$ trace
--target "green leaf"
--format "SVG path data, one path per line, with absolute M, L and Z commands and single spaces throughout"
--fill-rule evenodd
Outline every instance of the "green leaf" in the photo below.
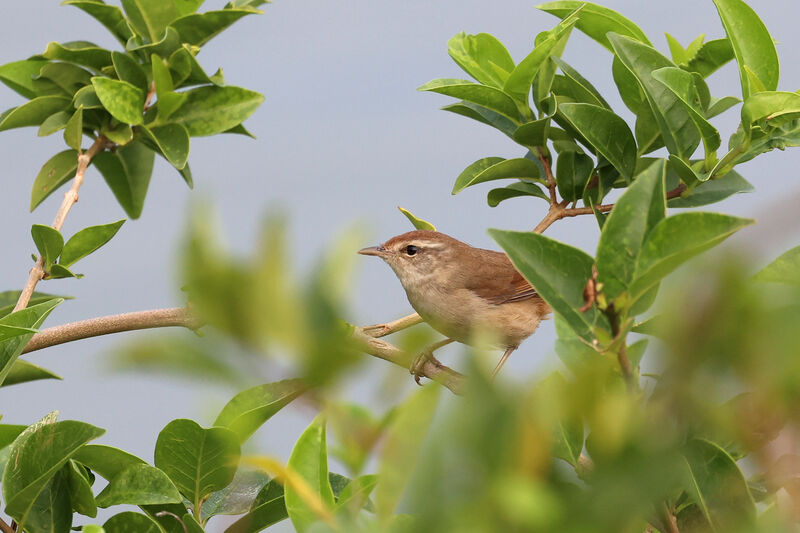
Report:
M 62 471 L 67 479 L 69 492 L 72 509 L 81 514 L 93 518 L 97 516 L 97 507 L 91 487 L 91 482 L 85 468 L 71 460 L 64 466 Z
M 150 57 L 153 53 L 163 57 L 168 57 L 181 47 L 180 37 L 175 29 L 168 27 L 159 41 L 152 42 L 137 36 L 132 37 L 126 44 L 125 48 L 127 52 L 146 57 Z
M 6 291 L 0 292 L 0 318 L 1 318 L 11 313 L 22 291 L 16 290 L 14 291 Z M 37 291 L 33 293 L 28 305 L 29 307 L 35 305 L 54 299 L 60 299 L 64 300 L 68 299 L 72 299 L 72 297 L 54 295 Z
M 578 466 L 580 456 L 583 450 L 585 433 L 583 421 L 580 417 L 559 412 L 556 416 L 552 455 L 562 459 L 574 467 Z M 554 372 L 540 383 L 538 387 L 544 397 L 556 399 L 566 397 L 568 388 L 567 382 L 559 372 Z
M 155 451 L 155 465 L 166 473 L 179 489 L 198 509 L 201 501 L 213 492 L 222 489 L 230 483 L 235 475 L 240 454 L 240 446 L 236 433 L 224 427 L 213 427 L 205 430 L 195 422 L 187 419 L 177 419 L 169 423 L 159 434 Z
M 213 493 L 202 503 L 201 517 L 204 522 L 214 515 L 240 515 L 249 511 L 260 491 L 270 480 L 268 475 L 260 471 L 244 470 L 240 469 L 230 484 L 221 490 Z
M 433 80 L 418 88 L 417 91 L 430 91 L 465 100 L 491 110 L 509 119 L 516 124 L 520 121 L 519 113 L 513 99 L 502 90 L 492 87 L 454 78 L 444 78 Z
M 131 511 L 127 511 L 115 515 L 108 519 L 102 526 L 106 533 L 163 533 L 162 530 L 155 521 L 146 515 Z
M 16 128 L 41 125 L 46 119 L 55 113 L 66 109 L 71 104 L 70 99 L 63 96 L 40 96 L 29 101 L 0 115 L 0 131 L 3 131 Z
M 539 197 L 549 202 L 549 195 L 541 189 L 538 185 L 530 182 L 521 181 L 505 187 L 492 189 L 487 195 L 487 202 L 490 207 L 495 207 L 505 200 L 512 198 L 527 196 Z
M 100 133 L 119 146 L 124 146 L 133 140 L 134 135 L 133 130 L 130 125 L 118 123 L 111 127 L 105 127 L 101 128 Z
M 90 42 L 80 41 L 62 43 L 50 42 L 42 56 L 48 59 L 54 60 L 58 60 L 88 67 L 93 70 L 99 72 L 105 67 L 112 65 L 111 55 L 110 51 L 99 47 Z
M 59 62 L 57 63 L 48 63 L 43 66 L 38 76 L 41 79 L 48 79 L 61 88 L 65 93 L 71 97 L 78 90 L 82 87 L 90 83 L 92 74 L 86 70 L 78 66 L 72 64 Z
M 50 417 L 28 427 L 12 444 L 8 462 L 4 472 L 2 482 L 3 494 L 6 505 L 6 512 L 17 521 L 21 529 L 27 526 L 29 517 L 38 497 L 45 489 L 47 483 L 79 448 L 103 434 L 104 430 L 83 422 L 75 421 L 54 422 Z
M 0 325 L 37 329 L 40 326 L 51 311 L 64 300 L 60 298 L 56 298 L 34 305 L 30 305 L 26 308 L 9 314 L 0 319 Z M 33 334 L 33 333 L 16 336 L 0 341 L 0 384 L 2 384 L 16 361 Z
M 232 128 L 245 120 L 260 106 L 264 98 L 261 94 L 242 88 L 231 86 L 220 87 L 212 86 L 193 89 L 185 92 L 187 97 L 183 105 L 172 114 L 170 121 L 185 126 L 191 136 L 204 136 L 217 134 Z
M 528 109 L 528 96 L 531 90 L 531 86 L 536 75 L 545 61 L 550 58 L 553 51 L 562 39 L 567 36 L 581 16 L 576 12 L 582 9 L 579 5 L 572 14 L 566 15 L 560 23 L 551 30 L 543 33 L 543 38 L 537 37 L 537 42 L 533 51 L 520 62 L 510 74 L 503 87 L 503 91 L 510 96 L 524 109 Z
M 525 123 L 513 130 L 511 135 L 515 142 L 527 147 L 541 147 L 546 145 L 549 132 L 552 115 L 538 120 Z M 554 109 L 556 106 L 555 99 L 552 99 Z
M 73 115 L 67 111 L 59 111 L 50 116 L 42 122 L 37 135 L 41 137 L 47 136 L 60 130 L 65 128 L 68 122 Z
M 49 269 L 46 276 L 46 279 L 78 278 L 79 279 L 83 277 L 83 274 L 76 274 L 71 271 L 67 268 L 59 264 L 53 264 Z
M 237 435 L 240 443 L 244 443 L 253 433 L 275 414 L 303 393 L 308 388 L 301 380 L 295 379 L 264 384 L 242 391 L 231 399 L 222 410 L 215 421 L 213 426 L 221 426 L 229 429 Z
M 75 150 L 66 150 L 57 154 L 45 163 L 35 178 L 31 194 L 30 210 L 33 211 L 41 202 L 62 185 L 73 178 L 76 174 L 78 163 L 78 152 Z
M 686 196 L 682 196 L 670 199 L 667 204 L 669 208 L 682 208 L 697 207 L 718 202 L 734 194 L 754 191 L 754 187 L 745 179 L 741 175 L 734 171 L 730 171 L 721 178 L 706 181 L 699 184 Z
M 556 170 L 556 182 L 560 193 L 563 199 L 570 202 L 576 201 L 582 198 L 585 189 L 593 173 L 594 165 L 592 159 L 584 154 L 572 151 L 565 151 L 558 155 Z
M 493 127 L 510 137 L 512 137 L 518 125 L 510 119 L 485 107 L 466 101 L 441 107 L 440 109 L 464 116 Z
M 763 84 L 766 90 L 773 91 L 777 88 L 779 76 L 779 61 L 773 40 L 764 24 L 752 8 L 741 0 L 713 0 L 731 44 L 739 67 L 742 90 L 743 100 L 747 100 L 753 92 L 747 70 L 751 70 Z
M 457 194 L 466 188 L 479 183 L 502 179 L 528 179 L 535 180 L 539 179 L 539 168 L 535 162 L 526 158 L 505 159 L 497 157 L 489 157 L 478 160 L 467 167 L 457 178 L 451 194 Z
M 745 478 L 734 460 L 718 445 L 703 439 L 694 438 L 688 442 L 684 451 L 684 455 L 689 471 L 688 490 L 710 524 L 714 531 L 731 531 L 753 525 L 757 514 L 755 504 L 749 492 Z
M 75 93 L 72 102 L 74 108 L 82 107 L 85 109 L 103 109 L 103 106 L 96 94 L 93 86 L 86 86 Z
M 668 33 L 665 33 L 673 63 L 683 66 L 687 66 L 690 58 L 687 52 L 673 36 Z
M 417 230 L 425 230 L 436 231 L 436 227 L 429 222 L 419 218 L 414 215 L 409 211 L 399 206 L 397 207 L 403 215 L 408 219 Z
M 748 126 L 762 119 L 770 120 L 787 115 L 793 118 L 800 112 L 800 95 L 791 92 L 769 91 L 767 92 L 759 92 L 754 94 L 745 100 L 741 110 L 742 122 L 743 126 Z
M 470 35 L 461 31 L 448 41 L 448 52 L 451 58 L 466 72 L 482 84 L 491 86 L 501 89 L 515 66 L 514 62 L 504 45 L 492 35 L 485 33 L 480 33 L 476 35 Z
M 173 1 L 151 0 L 122 0 L 122 4 L 131 26 L 136 33 L 154 43 L 160 40 L 168 25 L 180 15 Z
M 588 36 L 596 41 L 613 53 L 607 34 L 611 32 L 630 37 L 644 43 L 651 44 L 642 30 L 634 23 L 620 14 L 606 7 L 578 0 L 563 0 L 542 4 L 536 7 L 562 19 L 577 9 L 582 6 L 576 27 Z
M 147 76 L 140 63 L 128 54 L 115 51 L 112 54 L 112 61 L 119 80 L 126 82 L 145 92 L 149 90 Z
M 184 16 L 196 12 L 199 7 L 203 4 L 205 0 L 173 0 L 176 8 L 181 16 Z
M 490 229 L 489 234 L 508 255 L 517 270 L 533 285 L 536 290 L 555 312 L 562 316 L 578 336 L 589 342 L 593 340 L 592 328 L 597 320 L 596 309 L 586 313 L 578 311 L 584 304 L 583 292 L 587 281 L 591 278 L 594 259 L 582 251 L 539 234 Z
M 692 257 L 718 244 L 740 229 L 754 223 L 753 219 L 745 219 L 714 213 L 693 212 L 678 214 L 664 219 L 652 229 L 642 247 L 637 261 L 636 270 L 630 290 L 633 302 L 642 295 L 651 287 L 683 263 Z
M 165 121 L 183 104 L 188 95 L 181 93 L 175 93 L 172 78 L 168 67 L 162 59 L 154 53 L 151 57 L 153 78 L 155 84 L 157 99 L 157 122 L 161 123 Z
M 169 55 L 169 65 L 173 78 L 175 88 L 186 86 L 202 84 L 211 84 L 222 85 L 221 74 L 219 79 L 216 75 L 209 77 L 204 71 L 187 45 L 184 45 Z
M 787 251 L 777 258 L 754 276 L 753 280 L 759 282 L 778 283 L 796 286 L 800 286 L 800 245 Z
M 195 13 L 184 16 L 173 21 L 170 26 L 179 32 L 182 43 L 187 43 L 194 46 L 202 46 L 244 16 L 260 13 L 259 11 L 251 9 L 223 9 L 225 10 L 208 11 L 204 13 Z
M 700 132 L 707 153 L 715 151 L 721 144 L 720 135 L 716 128 L 705 119 L 700 100 L 695 84 L 695 78 L 691 73 L 676 67 L 665 67 L 652 72 L 652 76 L 667 87 L 678 99 L 688 112 L 690 117 Z
M 142 126 L 141 129 L 150 140 L 157 146 L 160 153 L 177 169 L 182 169 L 186 166 L 190 149 L 190 138 L 189 133 L 183 125 L 179 124 L 165 124 L 165 125 L 152 127 Z
M 595 87 L 579 73 L 561 58 L 553 56 L 551 58 L 558 66 L 564 75 L 566 79 L 570 81 L 573 88 L 573 94 L 578 93 L 581 97 L 578 102 L 591 103 L 611 110 L 610 106 Z
M 70 497 L 66 475 L 62 469 L 54 475 L 45 485 L 32 506 L 24 524 L 18 524 L 20 531 L 24 527 L 25 531 L 32 533 L 47 533 L 54 531 L 67 533 L 72 525 L 72 513 Z
M 122 122 L 133 125 L 137 125 L 143 123 L 143 110 L 145 99 L 145 92 L 128 82 L 101 77 L 93 77 L 92 85 L 103 106 L 113 117 Z
M 660 127 L 665 144 L 669 152 L 683 158 L 690 157 L 700 142 L 699 132 L 685 107 L 677 96 L 662 83 L 655 79 L 651 73 L 655 70 L 666 67 L 674 67 L 674 64 L 650 46 L 616 34 L 610 34 L 609 37 L 614 47 L 616 55 L 624 65 L 638 80 L 642 87 L 656 119 Z
M 49 63 L 47 60 L 39 59 L 29 59 L 8 63 L 0 66 L 0 81 L 19 94 L 28 99 L 32 99 L 39 96 L 56 95 L 63 96 L 60 88 L 49 80 L 45 79 L 39 79 L 38 75 L 42 68 Z
M 559 113 L 563 115 L 573 128 L 580 133 L 597 153 L 601 155 L 628 181 L 633 178 L 636 162 L 636 145 L 634 137 L 624 120 L 612 112 L 602 107 L 581 103 L 564 103 L 559 106 Z
M 62 5 L 72 5 L 82 10 L 94 18 L 110 31 L 114 36 L 119 41 L 124 45 L 128 39 L 132 36 L 132 32 L 119 7 L 102 3 L 95 0 L 65 0 Z
M 59 264 L 65 267 L 68 267 L 101 247 L 113 238 L 124 223 L 124 219 L 116 222 L 103 225 L 90 226 L 79 231 L 68 240 L 64 246 Z
M 288 518 L 283 491 L 282 487 L 276 483 L 270 483 L 265 486 L 254 502 L 252 507 L 249 512 L 226 529 L 224 533 L 256 533 L 276 523 Z
M 83 133 L 83 108 L 79 107 L 68 121 L 65 127 L 64 136 L 65 143 L 70 147 L 78 151 L 81 149 L 81 145 Z
M 731 96 L 727 96 L 718 99 L 712 97 L 711 101 L 705 114 L 706 118 L 709 119 L 714 117 L 722 113 L 742 101 L 739 99 Z
M 63 237 L 59 231 L 49 226 L 36 224 L 31 227 L 31 234 L 38 250 L 44 261 L 45 271 L 49 270 L 50 266 L 55 263 L 62 250 L 64 245 L 64 241 Z
M 702 45 L 695 56 L 689 61 L 688 68 L 691 72 L 696 72 L 705 78 L 726 64 L 734 58 L 734 52 L 729 38 L 720 39 L 709 41 Z
M 334 505 L 334 496 L 329 479 L 325 422 L 323 416 L 318 416 L 303 433 L 295 444 L 288 462 L 286 466 L 304 479 L 312 491 L 328 509 L 332 509 Z M 299 533 L 304 533 L 314 523 L 319 520 L 314 510 L 307 505 L 306 500 L 295 488 L 293 484 L 286 484 L 285 489 L 285 503 L 286 509 L 293 525 Z
M 117 474 L 96 498 L 97 505 L 103 509 L 115 505 L 123 504 L 140 505 L 149 505 L 175 503 L 183 503 L 183 498 L 165 472 L 156 467 L 145 464 L 135 464 L 125 468 Z
M 439 399 L 440 387 L 426 387 L 414 392 L 397 410 L 387 429 L 385 441 L 380 456 L 378 470 L 379 483 L 376 489 L 376 503 L 378 517 L 385 520 L 394 514 L 421 455 L 423 443 L 427 435 L 433 419 Z
M 633 279 L 638 257 L 643 244 L 654 227 L 666 217 L 666 211 L 664 178 L 667 166 L 660 160 L 652 165 L 635 180 L 619 198 L 604 225 L 599 241 L 596 256 L 596 265 L 598 273 L 598 282 L 603 284 L 603 292 L 610 302 L 627 289 Z
M 152 172 L 155 153 L 140 142 L 133 141 L 111 152 L 102 152 L 94 157 L 93 162 L 105 179 L 118 201 L 130 218 L 137 219 L 141 214 Z
M 79 450 L 74 454 L 73 459 L 83 464 L 110 482 L 122 471 L 131 466 L 139 464 L 145 464 L 143 460 L 129 453 L 114 447 L 103 445 L 86 445 Z
M 21 359 L 17 359 L 12 366 L 1 386 L 7 386 L 39 380 L 50 379 L 63 380 L 60 376 L 42 367 L 33 364 L 27 361 Z M 0 329 L 1 334 L 3 329 Z

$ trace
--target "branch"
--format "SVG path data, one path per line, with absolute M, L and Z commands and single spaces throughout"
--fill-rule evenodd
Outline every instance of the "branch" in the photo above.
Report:
M 422 318 L 416 313 L 415 313 L 387 323 L 361 327 L 362 332 L 371 337 L 377 338 L 382 337 L 407 328 L 417 324 L 423 322 Z
M 2 533 L 15 533 L 15 530 L 8 524 L 4 521 L 5 520 L 0 519 L 0 531 L 2 531 Z
M 186 308 L 170 308 L 172 309 L 149 310 L 95 318 L 66 324 L 42 330 L 34 335 L 28 343 L 22 353 L 27 353 L 49 347 L 73 341 L 114 333 L 137 330 L 176 326 L 183 327 L 194 330 L 202 326 L 201 321 L 191 315 Z
M 87 151 L 78 155 L 78 164 L 75 176 L 71 188 L 65 193 L 64 198 L 52 224 L 53 228 L 60 231 L 71 208 L 78 200 L 78 193 L 83 181 L 88 166 L 94 156 L 105 149 L 109 144 L 108 139 L 101 134 Z M 26 308 L 37 284 L 44 277 L 44 259 L 40 256 L 29 273 L 28 280 L 22 291 L 13 311 L 17 311 Z

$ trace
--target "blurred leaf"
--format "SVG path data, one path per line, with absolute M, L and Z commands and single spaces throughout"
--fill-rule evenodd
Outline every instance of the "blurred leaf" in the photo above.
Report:
M 535 162 L 526 158 L 505 159 L 497 157 L 489 157 L 478 160 L 467 167 L 457 178 L 451 194 L 457 194 L 466 188 L 479 183 L 502 179 L 528 179 L 535 180 L 539 179 L 539 168 Z
M 357 404 L 347 403 L 332 403 L 326 406 L 326 411 L 329 429 L 334 438 L 335 445 L 329 445 L 329 455 L 334 457 L 348 468 L 349 473 L 356 474 L 361 472 L 372 451 L 395 412 L 391 411 L 379 420 L 374 417 L 370 409 Z
M 30 210 L 32 211 L 46 198 L 59 187 L 74 177 L 76 173 L 78 164 L 78 154 L 76 150 L 65 150 L 57 154 L 45 163 L 35 178 L 31 194 Z
M 188 14 L 169 23 L 180 34 L 181 42 L 196 46 L 202 46 L 244 16 L 260 13 L 250 7 L 247 9 L 228 9 Z
M 57 298 L 34 305 L 30 305 L 24 309 L 12 313 L 0 318 L 0 325 L 4 325 L 35 329 L 39 328 L 51 311 L 64 300 Z M 16 360 L 34 333 L 29 333 L 0 341 L 0 385 L 4 381 Z
M 556 170 L 556 180 L 559 192 L 565 201 L 573 202 L 581 199 L 584 191 L 593 173 L 594 167 L 594 163 L 590 157 L 578 152 L 570 151 L 565 151 L 558 155 Z
M 307 390 L 307 386 L 301 380 L 295 379 L 264 384 L 246 390 L 239 393 L 226 404 L 214 422 L 214 426 L 226 427 L 236 434 L 240 443 L 245 441 L 260 427 L 275 414 Z
M 66 0 L 62 4 L 75 6 L 93 17 L 105 27 L 124 45 L 128 39 L 133 35 L 119 7 L 102 3 L 95 0 Z
M 322 416 L 318 416 L 302 434 L 293 448 L 287 467 L 293 471 L 306 482 L 313 496 L 317 497 L 324 508 L 332 509 L 334 504 L 334 497 L 331 485 L 329 480 L 325 421 Z M 301 489 L 293 483 L 287 483 L 285 487 L 285 506 L 293 525 L 299 533 L 303 533 L 314 523 L 320 519 L 319 511 L 309 506 L 308 497 L 303 494 Z
M 83 134 L 83 111 L 82 107 L 79 107 L 65 125 L 64 138 L 65 143 L 70 147 L 78 151 L 81 149 L 81 145 Z
M 146 38 L 151 42 L 156 42 L 160 40 L 168 25 L 179 16 L 179 12 L 176 7 L 174 1 L 148 0 L 122 0 L 122 5 L 128 17 L 129 22 L 136 33 Z
M 512 137 L 517 128 L 517 123 L 502 115 L 485 107 L 467 101 L 463 101 L 458 103 L 444 106 L 440 109 L 464 116 L 493 127 L 510 137 Z
M 56 261 L 62 250 L 64 245 L 64 241 L 63 237 L 59 231 L 49 226 L 38 224 L 34 224 L 31 228 L 31 234 L 34 242 L 44 262 L 44 268 L 47 272 L 51 265 Z
M 439 399 L 440 387 L 430 386 L 414 392 L 396 411 L 393 419 L 387 427 L 386 438 L 380 456 L 378 470 L 379 483 L 376 489 L 377 516 L 382 520 L 388 520 L 395 512 L 405 491 L 422 452 L 422 447 L 433 419 Z
M 636 144 L 633 135 L 624 120 L 605 108 L 589 104 L 579 103 L 564 103 L 559 106 L 559 111 L 569 122 L 590 144 L 593 148 L 614 166 L 627 181 L 633 177 L 636 163 Z
M 69 497 L 72 509 L 81 514 L 93 518 L 97 516 L 97 506 L 92 492 L 90 479 L 84 467 L 71 460 L 63 467 L 62 471 L 67 479 L 69 492 Z
M 83 464 L 107 480 L 111 481 L 124 470 L 131 466 L 145 464 L 143 460 L 125 451 L 110 446 L 109 445 L 86 445 L 81 448 L 73 455 L 73 459 Z
M 101 152 L 94 157 L 93 163 L 101 173 L 117 199 L 129 217 L 134 219 L 138 218 L 141 214 L 152 172 L 154 157 L 154 153 L 140 142 L 133 141 L 111 152 Z
M 147 505 L 174 503 L 183 503 L 183 498 L 165 472 L 156 467 L 145 464 L 133 464 L 121 470 L 97 496 L 96 500 L 98 507 L 105 508 L 118 504 Z
M 759 282 L 777 283 L 796 286 L 800 286 L 800 246 L 791 249 L 785 252 L 760 271 L 754 276 L 753 280 Z
M 674 67 L 674 64 L 649 45 L 613 33 L 610 37 L 617 56 L 627 69 L 635 75 L 644 90 L 648 102 L 661 129 L 662 136 L 669 152 L 683 158 L 690 157 L 700 142 L 700 135 L 688 112 L 674 93 L 663 84 L 653 77 L 652 72 L 663 67 Z
M 513 122 L 518 123 L 520 119 L 516 105 L 511 97 L 500 89 L 463 80 L 451 78 L 444 78 L 430 81 L 416 90 L 423 91 L 431 91 L 468 101 L 505 116 Z
M 2 384 L 3 387 L 37 380 L 50 379 L 63 380 L 60 376 L 42 367 L 33 364 L 25 360 L 17 359 L 12 366 L 8 374 Z M 3 329 L 0 329 L 1 334 Z
M 638 257 L 643 244 L 654 227 L 666 217 L 664 174 L 667 167 L 661 159 L 657 164 L 652 165 L 635 180 L 619 198 L 604 225 L 597 248 L 596 261 L 599 282 L 603 285 L 602 291 L 610 303 L 626 290 L 633 280 Z
M 264 97 L 258 93 L 242 88 L 230 86 L 220 87 L 212 86 L 193 89 L 185 92 L 187 96 L 183 105 L 174 112 L 170 118 L 171 122 L 185 126 L 190 136 L 207 136 L 223 132 L 237 125 L 249 117 L 260 105 L 263 101 Z
M 751 192 L 755 189 L 751 184 L 738 173 L 732 170 L 720 178 L 706 181 L 698 185 L 685 197 L 681 196 L 668 200 L 667 205 L 671 208 L 681 208 L 696 207 L 710 204 L 718 202 L 734 194 Z
M 74 263 L 92 253 L 104 245 L 113 238 L 124 223 L 125 218 L 116 222 L 103 225 L 90 226 L 81 230 L 71 237 L 64 245 L 59 264 L 65 267 L 69 267 Z
M 240 454 L 240 447 L 236 434 L 227 428 L 215 427 L 204 429 L 195 422 L 187 419 L 177 419 L 169 423 L 159 434 L 155 450 L 155 465 L 166 473 L 189 501 L 197 508 L 208 495 L 227 486 L 232 480 L 236 472 Z
M 378 483 L 378 475 L 364 475 L 350 481 L 343 487 L 340 495 L 338 495 L 337 504 L 338 509 L 343 509 L 354 518 L 364 508 L 371 511 L 375 509 L 368 498 Z
M 47 418 L 30 426 L 18 436 L 12 445 L 9 459 L 4 472 L 2 486 L 7 513 L 23 528 L 27 526 L 29 519 L 35 519 L 33 511 L 38 504 L 37 500 L 46 488 L 47 484 L 75 452 L 88 442 L 102 435 L 106 431 L 83 422 L 75 421 L 56 422 L 51 418 Z
M 108 519 L 103 525 L 105 533 L 162 533 L 161 528 L 147 515 L 131 511 L 126 511 L 115 515 Z
M 211 516 L 222 515 L 239 515 L 248 512 L 262 488 L 270 481 L 269 476 L 261 471 L 246 470 L 240 469 L 230 484 L 226 487 L 211 494 L 202 504 L 201 518 L 205 523 Z
M 54 96 L 39 96 L 15 108 L 10 109 L 0 115 L 0 131 L 23 127 L 34 126 L 38 126 L 43 123 L 46 119 L 55 113 L 66 109 L 71 104 L 70 99 L 63 96 L 52 95 Z
M 46 60 L 40 59 L 29 59 L 8 63 L 0 66 L 0 81 L 19 94 L 28 99 L 32 99 L 39 96 L 54 95 L 63 96 L 61 89 L 51 81 L 46 79 L 39 79 L 38 75 L 44 65 L 50 63 Z
M 714 531 L 732 531 L 753 523 L 756 516 L 755 504 L 748 490 L 744 476 L 732 458 L 719 446 L 707 440 L 694 438 L 688 442 L 684 454 L 690 473 L 691 479 L 688 489 Z
M 664 219 L 654 227 L 647 237 L 638 256 L 634 278 L 630 288 L 632 301 L 636 300 L 652 286 L 688 259 L 718 244 L 740 229 L 754 223 L 753 219 L 744 219 L 715 213 L 693 212 L 678 214 Z
M 399 206 L 397 207 L 404 216 L 408 219 L 417 230 L 425 230 L 436 231 L 435 226 L 429 222 L 419 218 L 414 215 L 409 211 Z
M 695 84 L 695 78 L 689 73 L 682 69 L 675 67 L 665 67 L 652 72 L 652 76 L 672 91 L 688 112 L 691 119 L 699 130 L 707 153 L 714 151 L 721 145 L 719 131 L 705 119 Z
M 502 188 L 491 189 L 487 195 L 487 202 L 490 207 L 495 207 L 505 200 L 512 198 L 527 196 L 539 197 L 549 202 L 549 195 L 541 189 L 539 185 L 525 181 L 521 181 Z
M 583 251 L 535 233 L 496 230 L 491 228 L 488 233 L 508 255 L 514 265 L 553 309 L 557 313 L 562 316 L 578 336 L 589 342 L 595 338 L 591 330 L 597 318 L 595 310 L 585 313 L 578 311 L 584 304 L 583 292 L 587 281 L 591 278 L 594 259 Z
M 612 32 L 630 37 L 644 43 L 651 44 L 643 31 L 634 23 L 617 12 L 602 6 L 578 0 L 560 0 L 539 5 L 537 8 L 563 19 L 577 8 L 582 7 L 576 27 L 584 33 L 602 45 L 613 52 L 607 33 Z
M 145 100 L 145 92 L 128 82 L 101 77 L 93 77 L 92 84 L 96 93 L 103 106 L 113 117 L 122 122 L 133 125 L 137 125 L 143 122 L 143 111 Z
M 485 33 L 480 33 L 476 35 L 472 35 L 460 32 L 448 41 L 448 52 L 451 58 L 466 72 L 482 84 L 501 89 L 515 66 L 514 62 L 504 45 L 492 35 Z
M 779 66 L 777 53 L 771 36 L 758 15 L 743 0 L 714 0 L 722 22 L 731 45 L 739 67 L 743 98 L 745 101 L 753 93 L 747 73 L 746 68 L 750 69 L 764 85 L 767 90 L 773 91 L 777 88 L 779 75 Z
M 691 72 L 696 72 L 705 78 L 733 59 L 734 59 L 734 53 L 729 38 L 722 38 L 704 43 L 693 58 L 689 61 L 688 68 Z

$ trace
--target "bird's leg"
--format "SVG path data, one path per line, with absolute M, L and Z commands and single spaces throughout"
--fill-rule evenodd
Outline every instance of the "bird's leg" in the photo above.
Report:
M 507 348 L 500 360 L 496 366 L 492 373 L 492 379 L 496 376 L 511 354 L 518 347 L 512 346 Z
M 419 386 L 421 377 L 423 377 L 423 371 L 425 364 L 429 361 L 433 363 L 439 368 L 443 365 L 433 356 L 433 352 L 438 349 L 453 342 L 453 339 L 448 338 L 431 345 L 421 352 L 414 360 L 409 368 L 410 372 L 414 377 L 415 381 Z

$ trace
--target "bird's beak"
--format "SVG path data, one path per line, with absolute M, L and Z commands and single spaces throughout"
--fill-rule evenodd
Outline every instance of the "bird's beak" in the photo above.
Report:
M 386 249 L 381 246 L 375 246 L 371 247 L 364 248 L 358 251 L 359 254 L 363 255 L 376 256 L 381 257 L 386 254 Z

